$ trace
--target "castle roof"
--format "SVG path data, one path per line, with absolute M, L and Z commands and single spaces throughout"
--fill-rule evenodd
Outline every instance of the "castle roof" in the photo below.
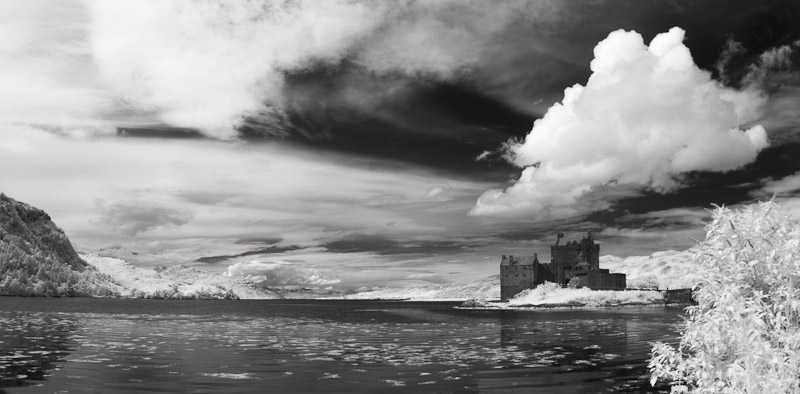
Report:
M 536 255 L 532 256 L 508 256 L 504 255 L 501 261 L 501 266 L 524 266 L 533 265 L 534 263 L 538 263 L 538 258 Z

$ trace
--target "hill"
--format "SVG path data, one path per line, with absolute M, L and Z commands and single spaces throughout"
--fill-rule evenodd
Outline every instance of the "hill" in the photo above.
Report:
M 118 286 L 108 277 L 91 268 L 77 254 L 64 232 L 52 222 L 48 214 L 41 210 L 13 199 L 0 193 L 0 279 L 0 295 L 43 296 L 118 296 Z

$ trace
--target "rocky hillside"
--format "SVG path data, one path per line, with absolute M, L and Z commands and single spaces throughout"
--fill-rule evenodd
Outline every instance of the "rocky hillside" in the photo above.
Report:
M 0 295 L 45 296 L 114 296 L 118 294 L 117 287 L 110 278 L 89 267 L 77 254 L 64 232 L 52 222 L 48 214 L 43 211 L 0 193 Z

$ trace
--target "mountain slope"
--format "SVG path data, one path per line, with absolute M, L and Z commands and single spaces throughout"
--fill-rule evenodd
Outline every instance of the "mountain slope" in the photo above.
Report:
M 92 254 L 81 255 L 91 266 L 112 278 L 122 286 L 121 295 L 125 297 L 142 298 L 193 299 L 273 299 L 282 298 L 272 291 L 259 289 L 252 285 L 226 276 L 207 272 L 196 268 L 183 265 L 178 265 L 153 269 L 139 268 L 124 260 Z
M 114 296 L 118 294 L 118 288 L 111 279 L 90 268 L 76 253 L 63 231 L 55 225 L 44 211 L 0 194 L 0 295 L 45 296 Z

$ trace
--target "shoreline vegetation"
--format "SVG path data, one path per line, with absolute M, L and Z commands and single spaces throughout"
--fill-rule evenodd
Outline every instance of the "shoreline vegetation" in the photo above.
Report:
M 554 304 L 532 305 L 507 306 L 490 304 L 486 306 L 456 306 L 455 309 L 466 310 L 506 311 L 525 311 L 548 310 L 558 310 L 562 309 L 567 310 L 577 309 L 584 310 L 590 310 L 613 309 L 633 307 L 639 308 L 644 307 L 652 307 L 656 308 L 665 307 L 684 307 L 690 304 L 668 303 L 662 303 L 634 303 L 620 304 L 598 305 L 576 304 Z
M 479 300 L 474 299 L 466 301 L 458 307 L 462 309 L 520 310 L 541 309 L 566 308 L 572 309 L 577 308 L 593 309 L 598 308 L 609 308 L 635 306 L 656 306 L 679 305 L 681 304 L 669 302 L 662 292 L 654 290 L 593 290 L 586 288 L 561 288 L 556 284 L 547 282 L 533 289 L 524 291 L 507 302 Z
M 694 294 L 698 305 L 687 307 L 687 316 L 680 330 L 680 341 L 677 345 L 654 343 L 650 362 L 651 384 L 664 383 L 672 386 L 672 393 L 800 393 L 800 286 L 800 224 L 772 200 L 735 209 L 718 206 L 706 228 L 706 240 L 700 244 L 695 264 L 702 277 Z

